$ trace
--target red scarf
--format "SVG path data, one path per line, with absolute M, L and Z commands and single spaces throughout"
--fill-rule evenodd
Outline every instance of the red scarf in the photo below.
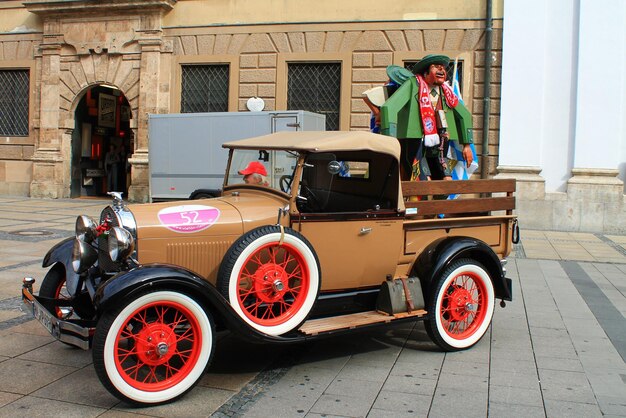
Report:
M 425 145 L 430 147 L 438 145 L 441 142 L 437 131 L 437 126 L 435 118 L 435 112 L 431 103 L 429 86 L 421 75 L 416 75 L 419 87 L 419 101 L 420 111 L 424 135 L 424 139 Z M 459 100 L 451 88 L 447 83 L 443 83 L 442 86 L 445 99 L 448 106 L 454 109 L 458 104 Z

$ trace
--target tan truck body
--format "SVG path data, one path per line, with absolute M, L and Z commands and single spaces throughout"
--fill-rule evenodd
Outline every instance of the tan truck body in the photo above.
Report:
M 515 217 L 511 213 L 515 203 L 512 196 L 516 184 L 512 181 L 471 180 L 462 182 L 399 182 L 397 207 L 391 210 L 367 211 L 346 215 L 341 212 L 319 214 L 315 213 L 301 214 L 295 202 L 295 195 L 268 192 L 265 188 L 245 185 L 227 186 L 222 197 L 195 201 L 220 209 L 220 220 L 209 228 L 193 234 L 183 234 L 166 229 L 159 222 L 157 214 L 167 208 L 180 206 L 181 202 L 128 206 L 138 223 L 138 261 L 143 264 L 168 263 L 190 269 L 215 285 L 219 267 L 226 252 L 235 240 L 244 233 L 262 225 L 276 224 L 278 217 L 278 208 L 289 207 L 288 215 L 280 218 L 280 223 L 301 233 L 310 241 L 319 258 L 322 271 L 321 292 L 378 286 L 389 277 L 407 277 L 416 259 L 432 243 L 443 238 L 456 236 L 471 237 L 487 243 L 502 260 L 511 252 L 511 234 Z M 302 152 L 319 152 L 356 149 L 391 155 L 398 159 L 399 149 L 396 139 L 362 132 L 299 132 L 276 134 L 225 144 L 228 148 L 271 149 L 291 149 Z M 464 194 L 457 200 L 432 200 L 432 196 L 452 193 Z M 479 197 L 481 191 L 505 193 L 502 197 Z M 424 201 L 408 202 L 408 197 L 417 195 L 424 196 Z M 407 215 L 407 208 L 418 210 L 416 215 Z M 504 211 L 509 214 L 492 215 L 491 210 Z M 435 216 L 440 213 L 446 214 L 442 219 Z M 296 173 L 296 180 L 302 173 Z

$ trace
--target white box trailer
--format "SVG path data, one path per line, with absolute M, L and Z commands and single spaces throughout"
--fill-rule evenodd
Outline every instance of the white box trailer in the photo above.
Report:
M 221 189 L 227 161 L 228 153 L 222 146 L 224 142 L 283 131 L 325 131 L 325 115 L 300 110 L 295 111 L 223 112 L 171 114 L 159 114 L 149 115 L 149 159 L 151 200 L 161 200 L 184 199 L 214 195 Z

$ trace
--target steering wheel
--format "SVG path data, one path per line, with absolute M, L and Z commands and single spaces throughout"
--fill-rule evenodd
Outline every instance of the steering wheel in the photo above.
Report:
M 323 207 L 320 200 L 314 193 L 306 184 L 304 181 L 300 185 L 303 197 L 307 198 L 304 206 L 311 212 L 315 212 L 320 211 Z
M 288 175 L 282 175 L 279 180 L 279 184 L 281 191 L 285 192 L 286 194 L 289 191 L 293 180 L 292 176 Z

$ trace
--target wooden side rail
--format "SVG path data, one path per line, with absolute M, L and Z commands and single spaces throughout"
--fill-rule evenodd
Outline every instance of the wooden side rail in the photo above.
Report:
M 488 179 L 482 180 L 447 181 L 420 181 L 414 182 L 402 181 L 402 189 L 405 200 L 405 208 L 417 208 L 417 215 L 458 214 L 462 213 L 467 214 L 504 210 L 509 216 L 515 208 L 515 199 L 513 195 L 516 189 L 515 179 Z M 448 200 L 444 197 L 451 194 L 467 195 L 486 194 L 486 197 L 476 197 L 466 198 L 462 196 L 453 200 Z M 416 201 L 409 201 L 410 196 L 418 196 L 422 200 Z M 495 193 L 506 193 L 499 197 L 491 197 Z

